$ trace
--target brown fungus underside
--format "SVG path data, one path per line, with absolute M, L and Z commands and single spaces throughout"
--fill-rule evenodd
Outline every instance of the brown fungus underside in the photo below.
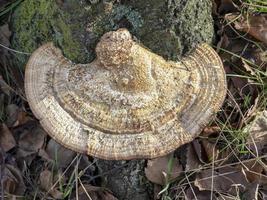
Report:
M 199 45 L 192 53 L 178 62 L 167 61 L 132 40 L 130 33 L 125 29 L 105 33 L 96 47 L 97 58 L 89 64 L 74 64 L 63 56 L 60 50 L 49 43 L 42 46 L 35 51 L 30 58 L 26 67 L 25 81 L 26 95 L 33 112 L 47 132 L 58 142 L 72 150 L 105 159 L 116 159 L 153 158 L 167 154 L 183 144 L 189 142 L 199 135 L 202 129 L 210 120 L 214 113 L 218 111 L 224 99 L 226 91 L 226 79 L 222 63 L 216 52 L 206 44 Z

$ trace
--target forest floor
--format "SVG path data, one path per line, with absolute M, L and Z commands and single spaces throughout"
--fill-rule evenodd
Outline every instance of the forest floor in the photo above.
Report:
M 223 62 L 227 77 L 227 95 L 223 105 L 213 121 L 206 127 L 198 138 L 182 147 L 185 152 L 184 157 L 180 157 L 176 152 L 167 156 L 147 161 L 145 172 L 147 179 L 154 184 L 153 198 L 166 200 L 173 199 L 196 199 L 200 200 L 213 199 L 249 199 L 267 199 L 267 74 L 267 0 L 245 0 L 241 1 L 223 0 L 213 0 L 213 13 L 217 42 L 213 47 L 219 54 Z M 113 200 L 117 199 L 115 194 L 101 185 L 101 176 L 98 172 L 95 159 L 84 155 L 78 154 L 59 145 L 46 134 L 32 114 L 25 97 L 22 70 L 12 64 L 11 56 L 22 53 L 10 48 L 10 37 L 12 33 L 9 26 L 9 16 L 14 8 L 23 0 L 12 1 L 2 0 L 0 4 L 0 145 L 0 176 L 1 184 L 0 189 L 1 199 L 74 199 Z

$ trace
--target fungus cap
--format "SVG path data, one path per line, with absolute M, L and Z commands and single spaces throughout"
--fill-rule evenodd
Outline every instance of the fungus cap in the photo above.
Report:
M 193 140 L 212 118 L 213 114 L 217 112 L 223 102 L 226 92 L 226 79 L 222 63 L 216 52 L 206 44 L 201 44 L 190 54 L 183 58 L 179 62 L 167 61 L 160 56 L 156 55 L 132 40 L 130 33 L 125 29 L 118 30 L 106 33 L 101 39 L 96 48 L 97 58 L 89 64 L 74 64 L 63 56 L 60 50 L 51 43 L 45 44 L 34 51 L 27 64 L 25 75 L 25 88 L 28 101 L 33 112 L 49 135 L 64 146 L 78 152 L 85 153 L 99 158 L 119 160 L 119 159 L 152 158 L 165 155 L 180 146 Z

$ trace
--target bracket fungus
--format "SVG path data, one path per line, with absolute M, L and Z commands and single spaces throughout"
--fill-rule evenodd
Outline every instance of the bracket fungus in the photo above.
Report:
M 85 153 L 99 158 L 119 160 L 119 159 L 150 158 L 158 157 L 167 154 L 183 144 L 191 141 L 200 134 L 201 130 L 211 119 L 214 113 L 218 111 L 224 99 L 226 92 L 226 78 L 222 63 L 216 52 L 206 44 L 201 44 L 190 54 L 178 62 L 168 61 L 146 49 L 133 40 L 130 33 L 124 28 L 104 34 L 96 47 L 97 58 L 89 64 L 74 64 L 63 56 L 60 50 L 51 43 L 45 44 L 34 51 L 27 64 L 25 75 L 25 88 L 28 101 L 33 112 L 50 136 L 66 147 L 78 152 Z

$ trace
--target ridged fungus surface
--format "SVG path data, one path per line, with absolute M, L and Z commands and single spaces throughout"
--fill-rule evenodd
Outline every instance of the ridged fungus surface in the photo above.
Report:
M 97 59 L 88 64 L 76 64 L 65 58 L 59 49 L 51 43 L 47 43 L 35 50 L 27 63 L 25 75 L 25 88 L 28 101 L 33 112 L 50 136 L 66 147 L 78 152 L 84 153 L 104 159 L 125 160 L 140 158 L 152 158 L 165 155 L 180 146 L 193 140 L 207 124 L 220 107 L 226 94 L 226 78 L 222 63 L 216 52 L 208 44 L 201 44 L 191 53 L 178 62 L 168 61 L 150 51 L 133 40 L 130 33 L 125 29 L 120 29 L 103 35 L 96 48 Z

